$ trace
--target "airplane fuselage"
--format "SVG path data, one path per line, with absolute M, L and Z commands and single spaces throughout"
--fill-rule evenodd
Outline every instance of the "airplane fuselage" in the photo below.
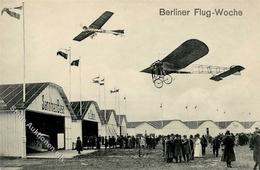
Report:
M 83 26 L 84 31 L 89 31 L 97 33 L 107 33 L 117 35 L 123 35 L 124 34 L 124 30 L 108 30 L 100 29 L 92 28 L 84 26 L 84 28 Z

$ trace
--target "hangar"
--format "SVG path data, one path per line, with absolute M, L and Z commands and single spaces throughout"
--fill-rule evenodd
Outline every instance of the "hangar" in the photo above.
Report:
M 101 110 L 100 113 L 101 116 L 104 121 L 102 124 L 102 128 L 103 130 L 101 136 L 112 136 L 116 137 L 118 134 L 119 136 L 118 131 L 118 123 L 116 118 L 116 114 L 115 110 Z
M 10 84 L 0 85 L 0 133 L 1 137 L 0 142 L 0 156 L 26 157 L 30 152 L 39 152 L 51 150 L 52 151 L 59 149 L 71 149 L 71 125 L 72 119 L 77 119 L 62 88 L 54 83 L 46 82 L 44 83 L 30 83 L 26 84 L 26 102 L 22 103 L 23 88 L 23 84 Z
M 100 110 L 96 101 L 81 101 L 82 109 L 81 113 L 80 110 L 80 102 L 78 101 L 73 101 L 75 102 L 71 102 L 71 106 L 74 111 L 75 115 L 77 116 L 77 120 L 73 120 L 72 125 L 73 142 L 75 142 L 77 137 L 81 137 L 83 144 L 83 146 L 85 146 L 88 138 L 93 137 L 97 137 L 101 135 L 103 130 L 102 125 L 104 121 L 100 114 Z
M 260 122 L 258 121 L 249 121 L 245 122 L 231 121 L 223 121 L 217 122 L 210 120 L 187 121 L 175 120 L 164 120 L 162 121 L 147 121 L 133 122 L 129 122 L 127 123 L 128 133 L 131 135 L 152 135 L 154 134 L 158 136 L 161 135 L 175 134 L 177 133 L 183 135 L 194 135 L 198 133 L 201 135 L 206 135 L 215 136 L 221 133 L 225 133 L 228 129 L 232 133 L 236 134 L 237 133 L 250 133 L 254 132 L 256 128 L 260 128 Z
M 118 133 L 116 133 L 123 136 L 127 136 L 127 122 L 126 115 L 116 115 L 116 117 L 118 124 Z

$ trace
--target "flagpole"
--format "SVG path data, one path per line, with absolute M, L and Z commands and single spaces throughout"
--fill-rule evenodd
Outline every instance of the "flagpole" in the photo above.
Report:
M 116 89 L 115 87 L 114 89 L 115 101 L 115 111 L 117 109 L 116 104 L 117 103 L 116 100 L 116 91 L 115 93 Z
M 71 47 L 69 47 L 69 101 L 71 101 Z
M 105 129 L 105 133 L 107 136 L 107 124 L 108 122 L 107 123 L 106 109 L 106 98 L 105 91 L 106 91 L 105 84 L 106 86 L 105 80 L 105 76 L 104 79 L 104 115 L 106 123 Z
M 161 132 L 163 135 L 163 117 L 164 119 L 163 112 L 164 112 L 163 109 L 163 103 L 161 103 L 161 107 L 162 117 L 161 125 L 162 127 L 162 132 Z
M 81 89 L 81 57 L 79 57 L 79 68 L 80 80 L 80 84 L 79 82 L 80 88 L 80 115 L 82 115 L 82 102 Z
M 26 63 L 25 60 L 26 60 L 25 55 L 25 19 L 24 15 L 25 17 L 24 13 L 25 9 L 24 6 L 24 2 L 22 2 L 23 16 L 23 104 L 25 104 L 26 98 L 26 82 L 25 78 L 26 80 L 25 69 L 26 69 L 25 64 Z
M 120 92 L 118 90 L 118 111 L 120 114 Z
M 101 96 L 100 91 L 100 84 L 98 87 L 98 101 L 101 108 L 101 101 L 100 96 L 101 98 L 100 94 Z M 98 76 L 100 80 L 100 75 L 98 75 Z M 99 80 L 98 79 L 98 81 L 99 81 Z
M 125 110 L 125 116 L 127 113 L 127 108 L 126 97 L 124 97 Z

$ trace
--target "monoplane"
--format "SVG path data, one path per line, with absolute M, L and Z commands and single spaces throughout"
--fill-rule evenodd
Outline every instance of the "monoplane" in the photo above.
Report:
M 208 54 L 209 50 L 208 46 L 200 40 L 194 39 L 190 39 L 183 43 L 168 55 L 164 58 L 155 62 L 149 67 L 141 71 L 142 72 L 148 73 L 152 75 L 152 80 L 155 86 L 159 88 L 163 87 L 163 84 L 171 84 L 174 79 L 170 74 L 212 74 L 211 80 L 218 81 L 222 80 L 226 77 L 232 75 L 240 75 L 240 71 L 244 70 L 244 67 L 238 65 L 234 65 L 229 67 L 225 67 L 206 65 L 198 65 L 195 71 L 188 71 L 184 69 L 197 60 Z
M 109 30 L 101 29 L 104 24 L 108 21 L 113 14 L 113 12 L 107 11 L 106 11 L 88 27 L 87 26 L 83 26 L 83 31 L 72 40 L 79 41 L 81 41 L 90 36 L 92 38 L 98 34 L 96 33 L 107 33 L 115 35 L 122 35 L 124 34 L 124 30 Z

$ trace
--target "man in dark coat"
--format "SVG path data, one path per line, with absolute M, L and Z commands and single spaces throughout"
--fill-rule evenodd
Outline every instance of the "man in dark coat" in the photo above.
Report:
M 260 170 L 260 164 L 259 166 L 260 162 L 260 130 L 258 129 L 256 129 L 255 133 L 253 135 L 250 143 L 252 148 L 250 149 L 253 149 L 253 156 L 255 163 L 254 170 L 256 170 L 258 165 L 259 169 Z
M 183 155 L 184 161 L 189 162 L 190 158 L 191 151 L 190 144 L 189 139 L 188 141 L 186 134 L 185 136 L 184 134 L 182 143 L 183 149 Z
M 235 153 L 234 154 L 234 149 L 233 149 L 235 144 L 235 140 L 233 136 L 231 135 L 229 131 L 227 131 L 224 138 L 223 137 L 224 152 L 222 157 L 222 161 L 226 162 L 227 166 L 227 167 L 232 168 L 231 162 L 236 160 Z
M 219 136 L 218 136 L 214 138 L 212 142 L 213 148 L 213 153 L 217 158 L 219 154 L 220 144 L 221 146 L 221 141 Z
M 168 135 L 166 141 L 165 139 L 166 147 L 166 162 L 169 163 L 173 161 L 173 157 L 174 157 L 173 153 L 173 149 L 172 146 L 173 148 L 172 138 L 169 136 Z
M 194 160 L 194 140 L 193 135 L 190 135 L 190 139 L 189 139 L 191 151 L 190 159 L 193 160 Z
M 105 137 L 104 141 L 105 147 L 106 150 L 108 146 L 108 140 L 106 135 Z
M 174 154 L 176 161 L 176 163 L 181 162 L 182 162 L 182 155 L 183 157 L 182 148 L 182 143 L 181 136 L 177 134 L 175 139 L 174 142 Z
M 82 147 L 82 143 L 79 136 L 78 138 L 77 136 L 76 147 L 75 149 L 78 151 L 78 155 L 79 153 L 80 155 L 83 148 Z
M 202 154 L 204 157 L 206 153 L 207 141 L 207 140 L 204 135 L 203 135 L 201 139 L 202 153 Z

